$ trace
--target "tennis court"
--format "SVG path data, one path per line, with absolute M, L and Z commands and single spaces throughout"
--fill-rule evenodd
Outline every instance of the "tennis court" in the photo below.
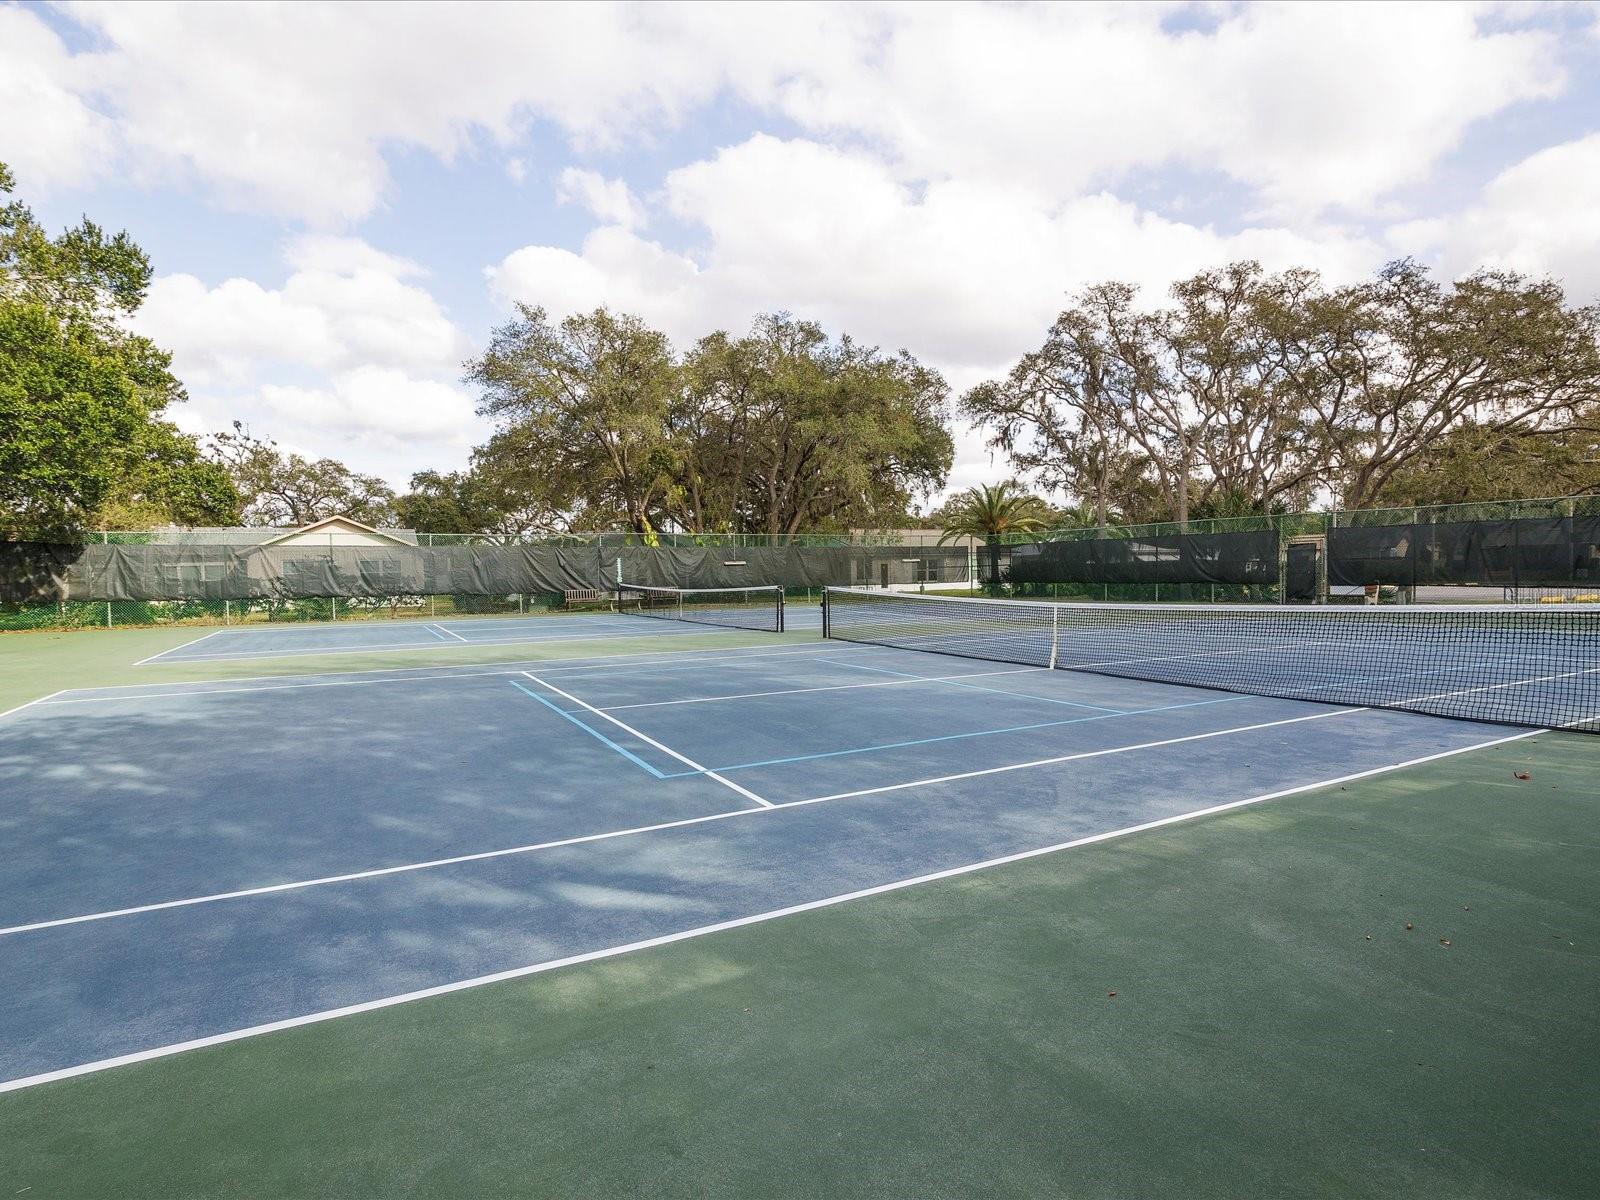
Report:
M 551 615 L 447 619 L 361 620 L 263 628 L 256 626 L 225 628 L 197 636 L 194 640 L 151 656 L 138 663 L 190 663 L 426 649 L 464 645 L 484 647 L 651 636 L 693 635 L 709 625 L 779 632 L 785 619 L 796 629 L 820 628 L 820 608 L 811 604 L 791 605 L 785 613 L 780 589 L 706 589 L 689 595 L 704 598 L 710 622 L 678 619 L 682 611 L 670 608 L 651 610 L 637 602 L 602 612 L 572 612 Z M 647 594 L 648 589 L 629 589 L 632 596 Z M 663 618 L 644 624 L 641 618 Z
M 1386 779 L 1427 781 L 1450 764 L 1548 736 L 1540 728 L 1132 678 L 1102 668 L 1058 670 L 1060 646 L 1032 662 L 1039 623 L 973 655 L 884 643 L 919 637 L 995 638 L 993 625 L 937 623 L 914 607 L 839 595 L 832 638 L 673 652 L 680 622 L 651 624 L 664 637 L 657 653 L 139 684 L 58 692 L 0 719 L 8 849 L 0 868 L 0 972 L 14 982 L 0 1002 L 0 1090 L 39 1097 L 77 1077 L 107 1078 L 332 1021 L 366 1022 L 385 1010 L 662 951 L 667 946 L 1034 862 L 1058 866 L 1077 851 L 1165 834 L 1178 849 L 1228 814 Z M 175 661 L 354 648 L 398 630 L 348 627 L 259 632 L 230 629 L 150 660 Z M 1543 678 L 1595 646 L 1568 640 L 1526 657 L 1483 655 L 1498 705 L 1508 669 Z M 638 632 L 638 617 L 601 615 L 560 620 L 598 639 Z M 460 621 L 437 627 L 468 643 L 510 623 Z M 1566 677 L 1560 703 L 1594 695 Z M 1565 914 L 1588 929 L 1594 911 Z

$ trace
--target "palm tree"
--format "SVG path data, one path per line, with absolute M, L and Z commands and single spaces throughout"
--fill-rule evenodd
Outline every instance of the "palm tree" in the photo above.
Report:
M 1051 513 L 1044 501 L 1026 491 L 1013 479 L 995 485 L 980 485 L 957 494 L 945 506 L 943 512 L 943 532 L 939 540 L 940 545 L 963 537 L 982 538 L 988 548 L 989 566 L 986 589 L 997 592 L 1001 585 L 999 565 L 1001 539 L 1006 534 L 1035 532 L 1046 527 Z

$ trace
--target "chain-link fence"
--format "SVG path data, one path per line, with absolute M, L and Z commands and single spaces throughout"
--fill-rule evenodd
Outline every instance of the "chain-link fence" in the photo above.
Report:
M 562 593 L 519 595 L 407 595 L 384 597 L 304 597 L 288 599 L 216 600 L 127 600 L 0 604 L 0 631 L 93 629 L 141 627 L 260 625 L 326 622 L 359 622 L 532 615 L 564 608 Z
M 1006 535 L 1000 540 L 1011 543 L 1089 538 L 1134 537 L 1274 530 L 1285 536 L 1315 535 L 1338 527 L 1600 515 L 1600 495 L 1574 496 L 1351 510 L 1273 513 L 1136 524 L 1072 527 Z M 731 548 L 775 546 L 812 547 L 973 545 L 973 538 L 949 538 L 937 527 L 918 529 L 872 530 L 782 534 L 718 532 L 705 533 L 608 531 L 508 534 L 465 534 L 386 529 L 379 532 L 422 547 L 475 546 L 540 546 L 614 548 Z M 293 527 L 205 529 L 167 528 L 137 531 L 93 531 L 82 536 L 85 543 L 117 545 L 240 545 L 265 543 L 296 532 Z M 328 533 L 328 544 L 334 544 L 340 535 Z M 295 544 L 314 544 L 302 535 Z

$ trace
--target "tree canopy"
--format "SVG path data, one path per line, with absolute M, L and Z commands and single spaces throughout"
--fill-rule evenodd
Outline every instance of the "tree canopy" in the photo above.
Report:
M 147 523 L 233 521 L 239 501 L 224 473 L 200 455 L 194 442 L 161 416 L 186 394 L 170 370 L 170 355 L 121 325 L 141 305 L 152 274 L 148 259 L 124 232 L 110 237 L 88 220 L 51 238 L 24 203 L 11 200 L 0 207 L 0 521 L 10 533 L 42 538 L 65 537 L 114 515 Z M 11 172 L 0 163 L 0 195 L 15 190 Z
M 1033 533 L 1048 528 L 1056 514 L 1044 500 L 1029 493 L 1013 479 L 994 485 L 979 485 L 956 494 L 943 506 L 941 519 L 943 528 L 938 544 L 942 545 L 962 537 L 982 539 L 988 548 L 990 566 L 984 577 L 996 591 L 1002 577 L 1000 569 L 1000 541 L 1005 535 Z
M 1008 534 L 1034 532 L 1047 527 L 1056 514 L 1044 500 L 1029 493 L 1014 479 L 995 485 L 979 485 L 956 494 L 941 510 L 942 533 L 939 545 L 964 537 L 978 538 L 991 542 Z
M 394 519 L 395 494 L 383 480 L 351 471 L 346 465 L 329 458 L 310 460 L 300 455 L 281 451 L 274 441 L 254 436 L 241 422 L 234 422 L 232 432 L 220 432 L 209 438 L 208 452 L 226 471 L 241 500 L 242 518 L 246 524 L 265 526 L 299 526 L 336 515 L 346 515 L 370 525 L 390 524 Z
M 781 314 L 762 316 L 744 338 L 713 332 L 679 358 L 665 336 L 632 317 L 599 310 L 554 323 L 543 310 L 524 306 L 467 370 L 482 392 L 480 411 L 496 420 L 500 429 L 474 460 L 526 485 L 540 479 L 539 504 L 601 519 L 611 514 L 642 535 L 661 529 L 787 533 L 879 524 L 902 519 L 916 499 L 941 486 L 954 456 L 946 424 L 947 386 L 939 375 L 904 352 L 889 356 L 844 337 L 832 341 L 818 325 Z
M 445 473 L 429 470 L 412 475 L 409 492 L 397 498 L 395 505 L 398 521 L 409 528 L 441 533 L 481 534 L 510 541 L 526 535 L 561 531 L 567 516 L 559 505 L 543 497 L 544 479 L 513 456 L 485 449 L 476 454 L 468 471 Z
M 1444 456 L 1493 443 L 1523 453 L 1538 445 L 1580 454 L 1600 390 L 1600 306 L 1569 307 L 1559 285 L 1505 271 L 1480 271 L 1443 286 L 1415 262 L 1393 262 L 1369 282 L 1329 289 L 1308 269 L 1272 274 L 1247 261 L 1176 283 L 1167 308 L 1141 309 L 1132 286 L 1111 282 L 1085 289 L 1056 320 L 1040 349 L 1023 356 L 1005 379 L 983 383 L 962 397 L 961 409 L 1020 470 L 1091 505 L 1103 521 L 1113 508 L 1135 519 L 1188 519 L 1202 511 L 1233 514 L 1305 507 L 1322 494 L 1349 508 L 1370 506 L 1443 471 Z M 1467 490 L 1550 490 L 1557 482 L 1501 472 L 1475 474 Z M 1581 482 L 1582 470 L 1567 470 L 1561 478 Z
M 1600 491 L 1600 305 L 1570 305 L 1557 283 L 1487 268 L 1443 284 L 1411 260 L 1392 263 L 1363 282 L 1331 287 L 1310 269 L 1269 272 L 1248 261 L 1184 278 L 1153 308 L 1128 283 L 1108 281 L 1083 289 L 1007 374 L 966 391 L 958 406 L 1024 479 L 1069 502 L 1053 510 L 1012 482 L 960 494 L 925 519 L 911 513 L 945 484 L 954 456 L 947 382 L 905 350 L 890 354 L 786 313 L 761 314 L 743 335 L 714 330 L 682 351 L 638 317 L 602 308 L 556 320 L 541 308 L 521 305 L 465 370 L 496 430 L 461 471 L 419 470 L 404 495 L 336 460 L 289 453 L 237 423 L 199 445 L 168 418 L 185 394 L 166 351 L 128 330 L 152 280 L 150 260 L 132 239 L 87 220 L 52 237 L 12 194 L 14 178 L 0 163 L 0 535 L 68 538 L 87 527 L 187 524 L 304 524 L 340 512 L 367 522 L 509 538 L 581 528 L 784 534 L 926 524 L 990 537 L 1003 524 L 1108 524 L 1280 512 L 1330 501 L 1349 509 Z

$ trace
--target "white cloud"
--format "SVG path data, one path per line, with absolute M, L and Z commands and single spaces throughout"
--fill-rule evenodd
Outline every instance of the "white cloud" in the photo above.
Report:
M 665 180 L 664 203 L 675 218 L 704 228 L 704 248 L 692 257 L 613 226 L 595 229 L 577 253 L 551 246 L 529 246 L 511 253 L 489 275 L 500 297 L 544 306 L 559 316 L 605 303 L 655 322 L 681 343 L 718 327 L 742 330 L 757 312 L 781 308 L 893 348 L 904 347 L 953 374 L 998 369 L 1038 340 L 1071 289 L 1105 278 L 1128 279 L 1160 292 L 1173 278 L 1235 258 L 1259 258 L 1272 265 L 1309 264 L 1342 278 L 1365 273 L 1382 257 L 1375 246 L 1333 229 L 1314 237 L 1268 227 L 1230 236 L 1158 217 L 1103 193 L 1052 205 L 1027 192 L 980 183 L 948 182 L 913 190 L 868 154 L 760 135 L 704 161 L 676 169 Z
M 987 178 L 1058 195 L 1115 182 L 1129 171 L 1179 164 L 1228 176 L 1259 189 L 1262 202 L 1284 212 L 1309 213 L 1331 206 L 1366 209 L 1387 193 L 1421 177 L 1473 122 L 1520 100 L 1553 95 L 1563 84 L 1553 39 L 1542 32 L 1480 33 L 1473 8 L 1457 5 L 1404 5 L 1261 4 L 1220 11 L 1214 31 L 1168 33 L 1169 5 L 919 6 L 899 10 L 879 37 L 855 41 L 855 53 L 826 55 L 779 92 L 785 112 L 814 132 L 865 134 L 912 178 Z
M 517 301 L 545 308 L 558 317 L 602 307 L 646 315 L 682 344 L 706 332 L 719 323 L 708 314 L 717 309 L 718 298 L 701 286 L 700 270 L 692 260 L 620 228 L 606 225 L 593 231 L 585 240 L 581 254 L 549 246 L 528 246 L 514 252 L 487 273 L 492 289 L 503 302 Z
M 326 388 L 268 384 L 260 391 L 265 408 L 279 420 L 275 428 L 311 430 L 315 432 L 377 439 L 393 451 L 418 438 L 466 449 L 477 429 L 470 398 L 458 388 L 438 381 L 412 378 L 394 367 L 366 366 L 332 375 Z
M 211 288 L 190 274 L 158 277 L 134 322 L 137 329 L 174 353 L 174 369 L 190 388 L 192 403 L 175 414 L 190 432 L 211 432 L 238 418 L 288 447 L 318 456 L 331 455 L 398 484 L 423 466 L 457 467 L 488 428 L 474 416 L 472 401 L 457 381 L 470 344 L 420 282 L 420 267 L 355 239 L 318 237 L 294 240 L 284 252 L 291 271 L 281 288 L 267 288 L 249 279 L 231 278 Z
M 510 144 L 533 117 L 553 121 L 577 144 L 605 144 L 676 116 L 712 97 L 721 80 L 692 54 L 692 32 L 665 12 L 602 4 L 373 7 L 347 4 L 225 5 L 82 3 L 65 11 L 109 46 L 75 90 L 103 98 L 133 156 L 151 180 L 189 172 L 214 188 L 231 206 L 329 225 L 363 217 L 381 203 L 391 183 L 382 152 L 390 146 L 417 147 L 448 160 L 482 138 Z
M 331 374 L 315 384 L 264 383 L 239 389 L 204 389 L 171 414 L 182 429 L 200 437 L 226 428 L 239 419 L 256 435 L 269 437 L 284 450 L 312 458 L 331 457 L 362 473 L 375 475 L 404 490 L 412 474 L 426 468 L 450 470 L 464 466 L 472 447 L 488 437 L 489 427 L 475 416 L 471 395 L 442 380 L 416 378 L 394 368 L 368 366 Z
M 580 204 L 603 223 L 631 229 L 642 221 L 643 210 L 624 180 L 605 178 L 597 172 L 570 167 L 563 170 L 559 178 L 557 193 L 560 202 Z
M 1364 275 L 1385 256 L 1431 249 L 1442 264 L 1497 263 L 1560 273 L 1586 296 L 1600 290 L 1594 139 L 1551 148 L 1505 171 L 1459 214 L 1401 211 L 1481 121 L 1562 91 L 1578 50 L 1556 41 L 1565 21 L 1472 5 L 706 5 L 208 6 L 88 3 L 58 9 L 96 49 L 73 55 L 35 10 L 0 7 L 0 154 L 40 186 L 79 186 L 115 168 L 121 180 L 168 189 L 194 183 L 232 207 L 331 229 L 365 218 L 390 198 L 389 152 L 483 156 L 518 184 L 547 163 L 549 129 L 576 150 L 557 192 L 597 220 L 577 250 L 534 235 L 486 271 L 495 297 L 544 305 L 559 315 L 603 305 L 644 315 L 682 344 L 716 327 L 742 331 L 756 312 L 781 308 L 938 365 L 959 391 L 1035 345 L 1069 289 L 1102 278 L 1130 279 L 1157 294 L 1175 277 L 1237 258 L 1318 266 L 1337 280 Z M 207 421 L 239 415 L 397 470 L 471 425 L 456 380 L 468 343 L 432 295 L 420 267 L 352 237 L 293 241 L 281 284 L 175 275 L 157 279 L 138 326 L 172 349 Z M 588 167 L 588 151 L 642 147 L 675 167 L 638 188 Z M 738 128 L 734 143 L 691 163 L 673 158 L 672 133 Z M 963 432 L 956 485 L 995 474 L 972 434 Z M 1191 193 L 1210 191 L 1224 230 L 1192 218 Z M 800 136 L 749 135 L 773 117 Z
M 135 327 L 174 352 L 179 373 L 192 385 L 235 384 L 262 370 L 280 366 L 335 371 L 375 362 L 423 373 L 455 372 L 469 345 L 428 291 L 409 280 L 421 273 L 416 265 L 376 250 L 358 239 L 306 238 L 290 243 L 285 257 L 294 269 L 282 287 L 274 290 L 247 279 L 231 279 L 211 288 L 192 275 L 166 275 L 155 280 Z
M 1103 193 L 1052 205 L 1031 193 L 979 182 L 947 182 L 913 190 L 872 157 L 810 142 L 759 136 L 667 175 L 662 201 L 673 216 L 702 227 L 704 248 L 692 257 L 612 226 L 595 229 L 577 251 L 533 245 L 515 251 L 488 273 L 498 297 L 547 307 L 557 317 L 602 305 L 637 313 L 667 332 L 681 348 L 716 327 L 741 332 L 758 312 L 784 309 L 892 350 L 903 347 L 942 371 L 956 393 L 1008 368 L 1018 355 L 1037 346 L 1070 290 L 1105 278 L 1125 279 L 1144 286 L 1156 301 L 1175 278 L 1231 260 L 1256 257 L 1271 267 L 1311 264 L 1337 280 L 1364 276 L 1384 257 L 1377 245 L 1334 228 L 1310 236 L 1271 227 L 1231 235 L 1164 219 Z M 996 474 L 979 435 L 958 430 L 958 466 L 952 488 Z
M 1480 266 L 1503 267 L 1535 275 L 1549 274 L 1562 281 L 1576 303 L 1600 299 L 1600 132 L 1539 151 L 1503 171 L 1485 187 L 1476 202 L 1458 214 L 1405 224 L 1391 231 L 1390 238 L 1397 244 L 1432 250 L 1447 273 L 1458 274 Z
M 15 170 L 23 187 L 45 189 L 89 184 L 109 166 L 115 143 L 111 123 L 90 107 L 83 99 L 95 60 L 89 56 L 73 57 L 53 30 L 31 12 L 18 6 L 0 6 L 0 157 Z
M 952 5 L 686 5 L 262 6 L 87 3 L 64 10 L 108 47 L 65 63 L 52 33 L 39 83 L 57 125 L 93 124 L 88 99 L 114 117 L 135 167 L 150 179 L 190 172 L 239 207 L 329 224 L 360 218 L 381 203 L 390 184 L 384 149 L 416 147 L 447 159 L 480 140 L 514 144 L 538 121 L 553 123 L 577 147 L 615 146 L 685 125 L 721 95 L 786 116 L 817 136 L 866 142 L 909 179 L 982 181 L 1059 195 L 1116 184 L 1126 173 L 1178 164 L 1231 177 L 1258 191 L 1262 203 L 1284 213 L 1368 207 L 1424 174 L 1479 119 L 1564 86 L 1552 34 L 1520 27 L 1484 33 L 1471 5 L 1251 5 L 1210 11 L 1213 29 L 1170 32 L 1170 6 Z M 93 138 L 71 132 L 52 154 L 64 175 L 101 157 Z

